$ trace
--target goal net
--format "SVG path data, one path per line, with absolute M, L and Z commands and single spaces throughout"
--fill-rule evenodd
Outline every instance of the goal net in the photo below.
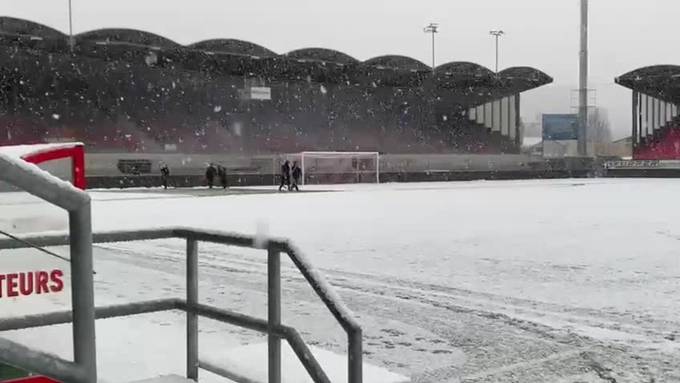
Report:
M 302 152 L 297 154 L 287 155 L 283 160 L 291 161 L 291 166 L 295 161 L 302 170 L 301 184 L 328 184 L 351 183 L 379 183 L 380 175 L 380 156 L 378 152 Z

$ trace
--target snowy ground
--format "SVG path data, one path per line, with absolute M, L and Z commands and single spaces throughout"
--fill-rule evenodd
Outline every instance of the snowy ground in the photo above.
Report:
M 94 192 L 93 214 L 95 230 L 143 228 L 177 225 L 250 233 L 265 226 L 271 235 L 291 238 L 326 275 L 364 326 L 366 359 L 372 363 L 411 377 L 414 382 L 680 382 L 680 220 L 677 213 L 680 180 L 631 179 L 401 184 L 308 188 L 336 192 L 226 195 L 206 190 L 109 192 Z M 112 380 L 130 380 L 184 371 L 183 316 L 177 312 L 98 322 L 101 375 Z M 173 240 L 97 245 L 95 252 L 97 304 L 105 304 L 183 295 L 183 242 Z M 204 244 L 200 245 L 201 301 L 266 318 L 266 271 L 263 252 Z M 342 331 L 290 263 L 284 265 L 284 321 L 300 330 L 308 343 L 343 353 L 346 341 Z M 16 232 L 64 229 L 65 214 L 17 196 L 0 195 L 0 229 Z M 263 336 L 203 319 L 201 323 L 201 352 L 209 354 L 240 344 L 263 342 Z M 69 325 L 1 335 L 69 356 Z M 68 294 L 17 301 L 0 300 L 0 316 L 59 309 L 68 304 Z M 59 265 L 58 261 L 25 250 L 0 252 L 2 269 L 26 270 L 26 265 Z M 120 357 L 121 344 L 130 351 Z

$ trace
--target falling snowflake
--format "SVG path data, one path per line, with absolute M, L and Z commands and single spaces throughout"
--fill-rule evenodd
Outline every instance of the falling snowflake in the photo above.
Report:
M 222 107 L 218 105 L 219 106 L 215 106 L 213 110 L 214 110 L 215 113 L 217 113 L 221 111 L 222 109 Z
M 52 113 L 52 118 L 56 120 L 59 120 L 60 119 L 60 115 L 55 113 L 53 115 Z

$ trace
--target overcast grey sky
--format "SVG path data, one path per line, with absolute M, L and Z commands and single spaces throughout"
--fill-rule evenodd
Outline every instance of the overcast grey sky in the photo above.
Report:
M 540 68 L 555 79 L 554 84 L 528 93 L 523 100 L 523 118 L 527 121 L 536 120 L 538 114 L 545 112 L 569 112 L 573 104 L 572 90 L 577 83 L 579 0 L 253 0 L 73 0 L 74 32 L 79 32 L 106 27 L 136 28 L 159 34 L 183 44 L 211 38 L 236 38 L 254 42 L 280 53 L 303 47 L 317 46 L 340 50 L 362 60 L 384 54 L 404 54 L 430 64 L 430 39 L 421 30 L 428 22 L 438 22 L 441 26 L 437 47 L 437 62 L 471 61 L 494 68 L 494 44 L 487 31 L 499 28 L 506 31 L 501 50 L 501 68 L 524 65 Z M 680 0 L 590 0 L 591 87 L 597 90 L 597 105 L 608 109 L 616 138 L 630 134 L 630 93 L 614 84 L 615 77 L 638 67 L 654 64 L 680 64 L 677 21 L 680 14 Z M 67 0 L 0 0 L 0 14 L 33 20 L 66 32 L 68 28 Z

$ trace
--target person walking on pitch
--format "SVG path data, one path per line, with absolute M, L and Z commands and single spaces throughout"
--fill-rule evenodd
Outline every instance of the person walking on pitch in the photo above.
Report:
M 288 160 L 286 160 L 281 166 L 281 183 L 279 187 L 279 191 L 281 191 L 285 185 L 290 191 L 290 164 Z
M 228 185 L 227 175 L 227 171 L 225 167 L 220 165 L 218 165 L 217 169 L 217 173 L 220 180 L 220 183 L 224 190 L 225 189 L 226 189 Z
M 292 178 L 292 183 L 290 189 L 290 190 L 294 190 L 299 191 L 298 185 L 302 174 L 302 169 L 298 166 L 297 162 L 294 162 L 292 168 L 291 172 Z
M 213 187 L 214 181 L 217 171 L 217 170 L 214 165 L 214 164 L 210 163 L 206 170 L 206 178 L 209 188 L 212 189 Z
M 162 185 L 166 190 L 168 188 L 168 184 L 170 173 L 169 167 L 164 163 L 162 163 L 160 169 L 161 173 Z

